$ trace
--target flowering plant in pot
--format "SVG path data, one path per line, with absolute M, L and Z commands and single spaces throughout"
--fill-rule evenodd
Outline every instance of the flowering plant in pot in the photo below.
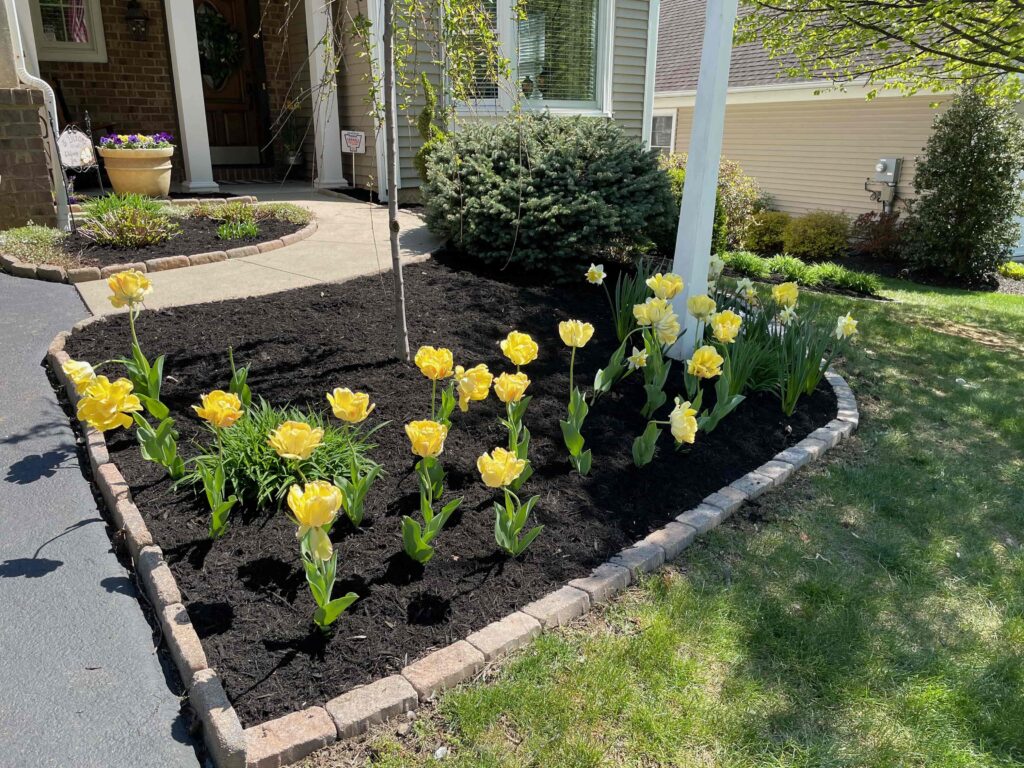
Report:
M 133 193 L 156 197 L 168 196 L 171 176 L 171 158 L 174 152 L 173 136 L 165 131 L 154 134 L 111 134 L 100 138 L 99 153 L 104 159 L 104 164 L 114 190 L 119 194 Z

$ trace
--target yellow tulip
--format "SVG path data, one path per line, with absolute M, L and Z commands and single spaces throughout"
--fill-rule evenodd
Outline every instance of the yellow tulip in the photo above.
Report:
M 99 375 L 86 387 L 77 409 L 78 419 L 103 432 L 119 427 L 128 428 L 134 423 L 130 413 L 142 411 L 142 405 L 138 397 L 132 393 L 133 385 L 128 379 L 120 378 L 112 382 L 105 376 Z
M 90 384 L 95 380 L 96 376 L 94 369 L 88 362 L 71 360 L 70 359 L 62 364 L 62 370 L 72 382 L 77 393 L 81 395 Z
M 504 355 L 516 366 L 522 366 L 528 364 L 537 358 L 539 349 L 537 344 L 530 335 L 516 331 L 511 331 L 506 338 L 500 342 L 500 347 Z
M 530 379 L 522 372 L 513 373 L 506 372 L 499 375 L 494 381 L 494 392 L 502 403 L 515 403 L 520 401 L 530 383 Z
M 696 319 L 705 322 L 717 309 L 715 301 L 709 296 L 702 294 L 690 297 L 687 303 L 688 312 Z
M 435 458 L 443 452 L 444 443 L 448 433 L 447 427 L 435 421 L 428 420 L 412 421 L 405 425 L 405 430 L 410 441 L 411 449 L 414 454 L 423 458 Z
M 324 432 L 322 428 L 313 428 L 306 423 L 293 421 L 286 421 L 270 433 L 268 443 L 282 459 L 303 461 L 309 458 L 322 441 Z
M 772 295 L 775 302 L 784 307 L 796 307 L 799 295 L 799 289 L 796 282 L 784 282 L 772 287 Z
M 452 376 L 454 362 L 451 350 L 444 348 L 435 348 L 431 346 L 421 346 L 417 352 L 414 360 L 416 365 L 424 376 L 431 380 L 436 381 Z
M 358 424 L 366 419 L 376 406 L 370 403 L 369 395 L 365 393 L 354 392 L 347 388 L 335 388 L 332 393 L 327 393 L 326 397 L 336 418 L 351 424 Z
M 311 557 L 325 562 L 331 559 L 333 552 L 333 545 L 326 531 L 322 528 L 313 528 L 308 530 L 310 538 L 308 550 Z
M 652 291 L 657 298 L 668 300 L 672 299 L 682 291 L 684 287 L 684 283 L 681 277 L 673 273 L 657 273 L 646 280 L 646 284 Z
M 647 366 L 648 358 L 648 354 L 646 349 L 640 349 L 635 346 L 632 349 L 632 354 L 627 359 L 628 365 L 631 370 L 641 369 Z
M 688 373 L 698 378 L 707 379 L 720 375 L 722 371 L 721 367 L 725 360 L 713 346 L 706 345 L 696 349 L 688 363 Z
M 858 323 L 849 312 L 844 316 L 840 316 L 838 319 L 835 334 L 837 339 L 845 339 L 850 337 L 857 333 L 857 327 Z
M 725 310 L 714 314 L 710 317 L 709 322 L 712 327 L 714 337 L 720 342 L 725 343 L 730 343 L 734 342 L 742 324 L 742 320 L 740 316 L 730 310 Z
M 681 331 L 679 320 L 673 309 L 672 304 L 667 300 L 654 297 L 649 299 L 643 304 L 633 306 L 633 313 L 639 325 L 644 327 L 651 326 L 654 330 L 659 341 L 663 344 L 671 344 L 675 342 Z
M 459 397 L 459 406 L 461 411 L 467 412 L 470 401 L 481 401 L 487 398 L 494 377 L 489 371 L 485 364 L 480 364 L 467 370 L 461 366 L 456 366 L 455 375 Z
M 134 269 L 116 273 L 108 278 L 107 282 L 112 294 L 109 298 L 110 303 L 116 308 L 127 306 L 131 307 L 143 301 L 152 291 L 152 284 L 144 274 Z
M 242 405 L 238 395 L 220 390 L 214 390 L 201 396 L 201 406 L 191 406 L 197 415 L 215 428 L 227 428 L 233 425 L 242 415 Z
M 595 285 L 602 285 L 606 278 L 606 273 L 603 266 L 592 263 L 586 272 L 585 275 L 588 282 Z
M 478 458 L 477 465 L 478 470 L 485 485 L 492 488 L 501 488 L 509 485 L 521 475 L 526 465 L 526 461 L 518 458 L 515 454 L 503 448 L 497 447 L 489 454 L 485 453 Z
M 334 522 L 344 500 L 344 494 L 338 487 L 326 481 L 318 480 L 306 483 L 303 487 L 296 483 L 290 487 L 287 497 L 287 503 L 300 529 L 298 535 L 299 539 L 310 528 L 327 526 Z
M 675 440 L 680 443 L 694 444 L 698 427 L 696 417 L 696 411 L 691 407 L 691 403 L 677 397 L 675 406 L 669 416 L 670 430 Z
M 561 339 L 567 346 L 575 348 L 581 348 L 585 346 L 593 336 L 594 328 L 592 324 L 575 320 L 567 320 L 559 323 L 559 334 Z

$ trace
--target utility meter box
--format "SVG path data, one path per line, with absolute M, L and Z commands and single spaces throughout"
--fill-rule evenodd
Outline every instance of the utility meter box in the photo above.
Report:
M 898 183 L 902 162 L 902 158 L 894 157 L 883 158 L 878 160 L 875 166 L 872 181 L 889 185 L 894 186 Z

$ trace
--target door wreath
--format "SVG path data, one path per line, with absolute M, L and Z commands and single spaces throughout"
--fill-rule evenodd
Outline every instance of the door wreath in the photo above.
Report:
M 205 3 L 196 9 L 196 25 L 201 74 L 206 84 L 213 89 L 220 89 L 240 64 L 244 55 L 241 37 L 217 8 Z

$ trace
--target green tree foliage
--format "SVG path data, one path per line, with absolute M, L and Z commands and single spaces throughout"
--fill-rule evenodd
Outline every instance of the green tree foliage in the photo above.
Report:
M 967 90 L 960 94 L 947 111 L 936 120 L 933 132 L 918 163 L 914 183 L 918 198 L 913 206 L 905 235 L 905 255 L 914 266 L 968 282 L 982 279 L 1004 262 L 1019 236 L 1019 227 L 1015 218 L 1022 210 L 1024 159 L 1024 125 L 1010 102 L 1004 100 L 988 101 L 975 91 Z
M 613 121 L 520 114 L 495 124 L 472 123 L 446 137 L 429 155 L 424 187 L 428 225 L 464 254 L 494 265 L 549 269 L 553 277 L 577 274 L 580 268 L 615 246 L 630 247 L 646 243 L 653 229 L 673 215 L 670 185 L 655 156 Z
M 905 92 L 946 90 L 968 82 L 988 93 L 1000 91 L 1007 95 L 1021 95 L 1020 80 L 1007 74 L 1024 74 L 1024 3 L 1017 0 L 795 0 L 743 0 L 750 10 L 739 19 L 738 42 L 761 41 L 772 58 L 791 54 L 796 60 L 786 71 L 788 75 L 820 78 L 824 70 L 841 82 L 862 78 L 878 88 L 895 88 Z

